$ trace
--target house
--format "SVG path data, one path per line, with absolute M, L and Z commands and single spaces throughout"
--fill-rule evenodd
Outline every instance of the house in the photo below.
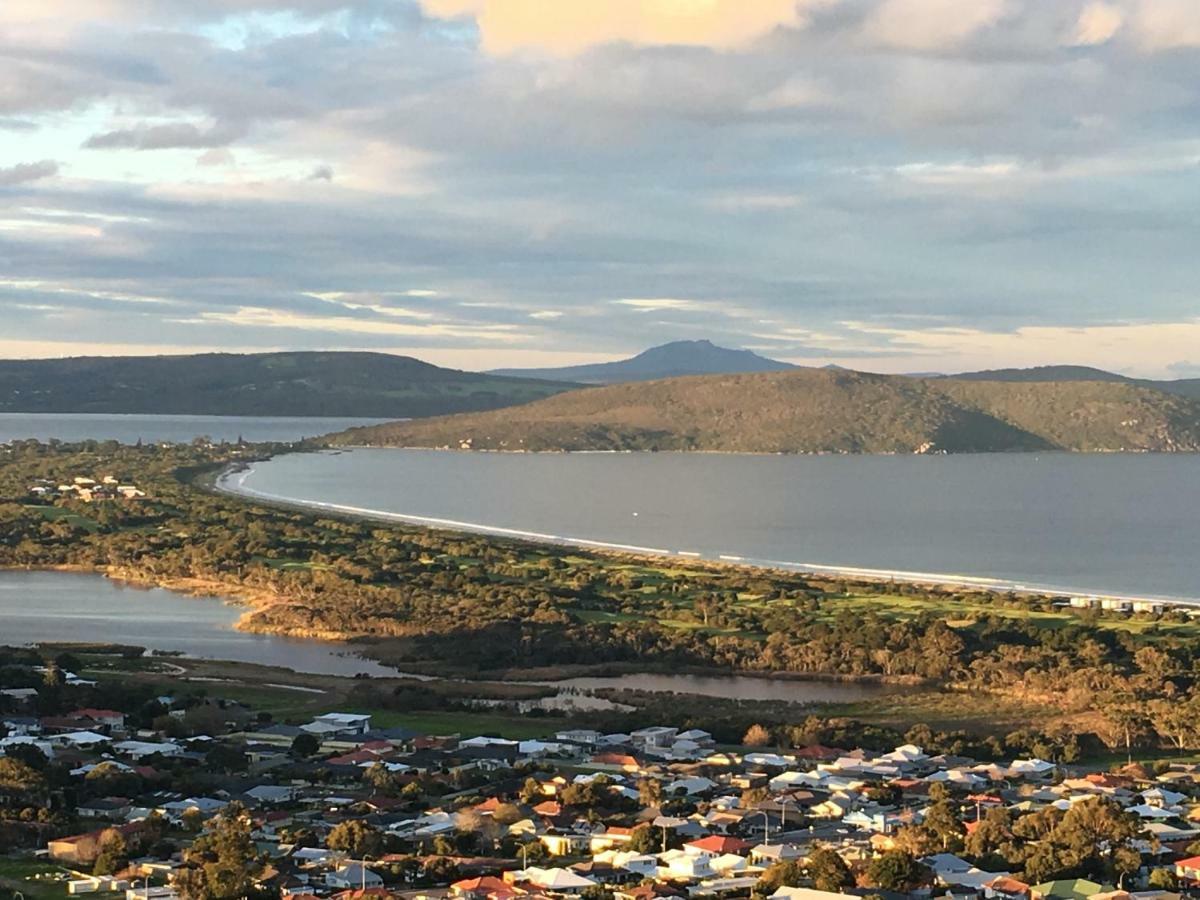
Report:
M 133 740 L 125 740 L 113 745 L 113 751 L 136 761 L 152 756 L 158 755 L 168 758 L 176 758 L 182 756 L 184 752 L 183 748 L 176 744 L 168 742 L 152 742 Z
M 449 892 L 450 896 L 467 900 L 497 900 L 518 896 L 524 892 L 516 888 L 502 879 L 494 876 L 483 876 L 457 881 L 450 885 Z
M 1104 886 L 1083 878 L 1061 880 L 1043 883 L 1031 887 L 1030 896 L 1032 900 L 1087 900 L 1095 895 L 1113 890 L 1110 886 Z
M 578 894 L 591 888 L 597 887 L 597 883 L 568 869 L 556 868 L 543 868 L 531 867 L 514 874 L 519 876 L 534 887 L 549 893 L 560 894 Z
M 678 734 L 678 729 L 664 726 L 652 726 L 632 732 L 630 736 L 631 740 L 635 745 L 648 749 L 667 749 L 674 743 Z
M 732 837 L 712 835 L 704 838 L 690 842 L 684 845 L 683 850 L 694 855 L 705 856 L 711 859 L 724 854 L 731 854 L 744 855 L 752 849 L 752 845 L 745 841 Z
M 1193 886 L 1200 886 L 1200 856 L 1193 856 L 1175 862 L 1175 874 L 1181 881 Z
M 581 852 L 589 847 L 592 839 L 591 835 L 567 833 L 547 833 L 539 836 L 539 841 L 544 845 L 551 856 L 568 856 Z
M 339 736 L 362 735 L 370 731 L 371 716 L 367 715 L 340 713 L 328 713 L 317 717 L 310 723 L 300 728 L 317 736 Z
M 57 862 L 79 866 L 86 866 L 94 863 L 105 840 L 114 832 L 127 837 L 137 831 L 137 826 L 127 825 L 114 828 L 105 828 L 49 841 L 47 845 L 49 856 Z
M 75 731 L 66 733 L 53 735 L 47 739 L 56 747 L 68 747 L 84 751 L 93 750 L 111 741 L 110 736 L 90 731 Z
M 110 734 L 113 730 L 125 730 L 125 713 L 108 709 L 82 708 L 69 713 L 69 717 L 78 721 L 80 726 Z
M 833 892 L 829 892 L 806 888 L 794 888 L 785 886 L 777 889 L 771 896 L 771 900 L 859 900 L 855 895 Z
M 124 821 L 131 809 L 131 802 L 125 798 L 113 797 L 109 797 L 90 800 L 80 804 L 76 808 L 77 815 L 82 818 L 101 819 L 114 822 Z
M 1000 876 L 983 885 L 984 897 L 988 900 L 1028 900 L 1032 886 L 1010 876 Z
M 376 889 L 383 887 L 383 880 L 379 875 L 367 868 L 361 863 L 351 862 L 331 872 L 326 873 L 325 882 L 327 887 L 343 889 Z

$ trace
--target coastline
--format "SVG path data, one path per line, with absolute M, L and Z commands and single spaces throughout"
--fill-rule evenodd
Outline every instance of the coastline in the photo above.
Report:
M 898 583 L 938 590 L 968 590 L 992 594 L 1010 594 L 1029 599 L 1047 598 L 1062 601 L 1078 596 L 1110 601 L 1160 603 L 1168 606 L 1200 609 L 1200 598 L 1107 592 L 1056 585 L 1032 584 L 1024 581 L 962 574 L 880 569 L 868 567 L 762 559 L 732 554 L 705 555 L 695 552 L 619 543 L 434 517 L 288 497 L 258 491 L 244 484 L 254 470 L 253 462 L 228 465 L 203 486 L 227 495 L 297 510 L 314 511 L 355 518 L 524 541 L 545 545 L 577 548 L 605 554 L 616 554 L 657 561 L 667 559 L 717 567 L 778 571 L 824 579 L 834 579 L 872 585 Z M 338 446 L 334 453 L 355 448 Z M 455 452 L 494 452 L 490 451 L 450 451 Z M 230 483 L 236 474 L 236 486 Z

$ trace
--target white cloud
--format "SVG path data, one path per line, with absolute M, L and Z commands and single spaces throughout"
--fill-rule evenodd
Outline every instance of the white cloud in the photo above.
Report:
M 1075 30 L 1069 43 L 1074 46 L 1093 46 L 1105 44 L 1118 33 L 1124 23 L 1125 18 L 1121 9 L 1114 5 L 1104 2 L 1091 2 L 1083 9 L 1076 23 Z
M 1155 51 L 1195 47 L 1200 47 L 1200 4 L 1193 0 L 1134 0 L 1134 24 L 1140 43 L 1144 49 Z
M 883 45 L 916 50 L 935 50 L 956 45 L 983 29 L 997 23 L 1009 10 L 1009 0 L 883 0 L 868 19 L 865 27 L 867 38 Z
M 673 310 L 678 311 L 693 311 L 705 308 L 705 304 L 689 299 L 665 298 L 632 298 L 613 301 L 615 304 L 631 308 L 639 312 L 649 312 Z
M 441 322 L 411 323 L 365 318 L 311 315 L 284 310 L 261 307 L 240 307 L 233 312 L 208 311 L 191 318 L 176 320 L 181 324 L 222 324 L 253 328 L 289 329 L 320 332 L 328 334 L 352 334 L 378 336 L 394 336 L 511 342 L 524 340 L 527 336 L 517 332 L 514 326 L 502 324 L 476 325 Z
M 1051 364 L 1077 364 L 1148 377 L 1180 377 L 1171 367 L 1170 360 L 1187 359 L 1200 344 L 1200 319 L 1171 322 L 1127 322 L 1079 327 L 1030 326 L 999 332 L 970 327 L 902 328 L 850 320 L 842 324 L 852 333 L 879 340 L 876 349 L 883 352 L 872 363 L 877 368 L 898 371 L 962 371 L 1004 367 L 1024 367 Z M 888 352 L 901 354 L 889 359 Z

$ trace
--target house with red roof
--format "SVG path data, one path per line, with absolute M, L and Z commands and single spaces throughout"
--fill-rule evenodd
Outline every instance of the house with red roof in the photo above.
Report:
M 711 835 L 685 844 L 683 849 L 687 852 L 699 855 L 707 855 L 714 858 L 726 854 L 744 855 L 752 849 L 752 845 L 745 841 L 734 837 L 715 835 Z
M 502 900 L 523 895 L 527 892 L 495 876 L 482 876 L 477 878 L 464 879 L 450 885 L 449 892 L 451 896 L 465 898 L 465 900 Z
M 1193 856 L 1175 862 L 1175 873 L 1180 880 L 1187 883 L 1192 886 L 1196 886 L 1200 885 L 1200 856 Z

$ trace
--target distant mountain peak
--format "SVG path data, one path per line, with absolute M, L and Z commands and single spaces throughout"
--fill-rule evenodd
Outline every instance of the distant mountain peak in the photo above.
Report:
M 795 368 L 792 364 L 769 359 L 749 350 L 723 347 L 706 338 L 674 341 L 651 347 L 628 359 L 613 362 L 548 369 L 503 369 L 489 373 L 512 377 L 539 378 L 570 381 L 579 383 L 598 384 L 653 380 L 695 375 L 734 374 L 789 370 Z

